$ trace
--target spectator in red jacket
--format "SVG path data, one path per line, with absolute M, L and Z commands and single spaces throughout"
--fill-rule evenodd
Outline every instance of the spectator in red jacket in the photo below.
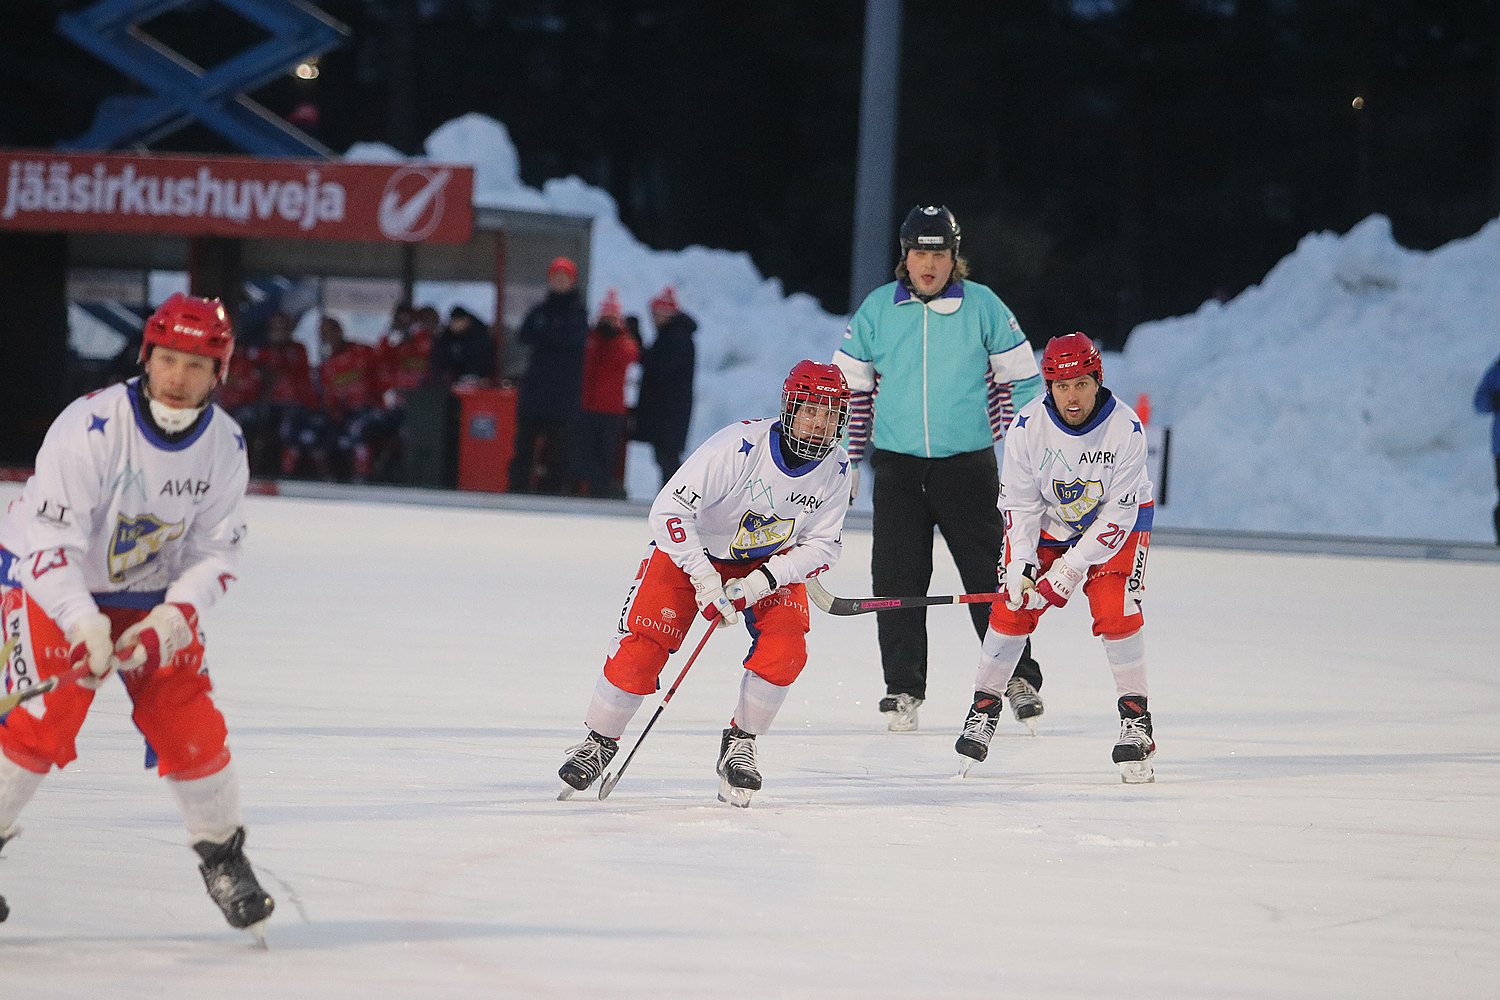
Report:
M 355 481 L 364 482 L 376 477 L 376 469 L 388 470 L 401 455 L 407 394 L 428 384 L 430 380 L 430 361 L 438 320 L 436 311 L 429 306 L 414 310 L 409 304 L 403 303 L 396 307 L 390 328 L 375 349 L 375 366 L 379 407 L 360 427 L 355 444 Z
M 628 367 L 639 360 L 640 345 L 627 331 L 616 289 L 610 288 L 603 300 L 598 320 L 588 333 L 585 349 L 581 411 L 574 451 L 574 478 L 589 496 L 624 499 L 625 490 L 614 474 L 624 432 L 626 410 L 624 388 Z
M 265 381 L 264 399 L 267 425 L 276 428 L 280 449 L 280 474 L 290 476 L 298 472 L 304 454 L 315 447 L 321 435 L 321 423 L 318 401 L 306 348 L 292 339 L 292 321 L 284 312 L 271 314 L 267 328 L 267 342 L 247 352 L 247 360 L 258 369 Z
M 325 315 L 320 322 L 319 331 L 323 357 L 318 373 L 322 391 L 322 411 L 327 423 L 322 449 L 330 471 L 340 478 L 351 475 L 366 480 L 372 471 L 375 419 L 380 410 L 380 389 L 376 369 L 376 350 L 369 345 L 346 340 L 342 324 L 333 316 Z
M 403 406 L 405 394 L 426 384 L 429 378 L 433 342 L 439 323 L 436 311 L 429 306 L 415 312 L 409 325 L 402 327 L 394 323 L 377 348 L 378 366 L 387 409 Z

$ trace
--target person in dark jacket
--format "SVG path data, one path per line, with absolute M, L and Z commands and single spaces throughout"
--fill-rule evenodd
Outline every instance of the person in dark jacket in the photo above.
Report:
M 1500 358 L 1487 370 L 1476 390 L 1474 404 L 1476 412 L 1493 414 L 1491 438 L 1491 449 L 1494 454 L 1497 491 L 1500 491 Z M 1494 513 L 1494 525 L 1498 544 L 1500 544 L 1500 503 L 1497 503 Z
M 580 412 L 584 356 L 589 323 L 582 297 L 577 288 L 578 266 L 568 257 L 557 257 L 547 269 L 548 295 L 526 314 L 517 338 L 533 350 L 518 398 L 515 453 L 508 472 L 511 492 L 561 493 L 570 465 L 570 440 Z M 540 481 L 531 482 L 540 459 Z
M 495 344 L 488 326 L 462 306 L 455 306 L 451 311 L 448 323 L 435 337 L 431 354 L 431 369 L 434 380 L 443 387 L 479 379 L 493 378 L 495 371 Z
M 653 448 L 664 485 L 679 469 L 686 444 L 693 403 L 693 387 L 696 358 L 693 337 L 697 323 L 679 308 L 673 288 L 669 284 L 650 304 L 657 336 L 641 357 L 642 370 L 635 424 L 635 439 L 649 443 Z

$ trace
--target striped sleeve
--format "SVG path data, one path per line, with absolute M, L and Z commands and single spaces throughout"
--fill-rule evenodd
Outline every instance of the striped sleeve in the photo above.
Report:
M 987 370 L 985 376 L 988 407 L 988 417 L 992 432 L 992 439 L 998 443 L 1004 438 L 1005 431 L 1014 418 L 1016 410 L 1011 382 L 997 383 L 991 370 Z
M 855 358 L 843 351 L 836 351 L 833 361 L 842 371 L 851 390 L 850 417 L 848 427 L 846 447 L 850 460 L 857 465 L 863 461 L 872 431 L 874 399 L 878 392 L 879 376 L 871 362 Z

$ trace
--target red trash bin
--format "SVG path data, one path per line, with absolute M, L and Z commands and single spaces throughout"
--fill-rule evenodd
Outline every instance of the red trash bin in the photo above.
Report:
M 514 451 L 517 393 L 510 387 L 499 388 L 459 386 L 452 390 L 460 405 L 458 471 L 458 487 L 463 490 L 497 492 L 505 492 L 508 484 L 508 467 Z

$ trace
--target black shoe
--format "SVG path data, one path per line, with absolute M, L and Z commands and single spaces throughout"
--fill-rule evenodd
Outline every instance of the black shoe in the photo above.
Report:
M 918 709 L 922 704 L 924 699 L 903 693 L 884 697 L 880 703 L 880 710 L 888 718 L 888 730 L 892 732 L 910 732 L 918 729 Z
M 955 744 L 955 750 L 961 755 L 978 762 L 984 761 L 987 757 L 988 747 L 996 729 L 1001 709 L 1001 697 L 977 690 L 962 732 Z
M 587 789 L 601 774 L 618 751 L 618 742 L 591 730 L 584 740 L 569 749 L 567 759 L 558 772 L 559 777 L 570 787 L 579 791 Z
M 192 846 L 203 862 L 199 867 L 209 895 L 220 908 L 229 924 L 238 929 L 249 928 L 267 919 L 274 911 L 274 901 L 261 887 L 243 850 L 246 834 L 241 826 L 226 843 L 220 844 L 202 840 Z
M 1112 759 L 1121 769 L 1123 781 L 1127 783 L 1149 783 L 1154 781 L 1154 767 L 1151 762 L 1155 749 L 1152 721 L 1145 698 L 1140 696 L 1124 696 L 1117 701 L 1121 720 L 1119 737 L 1112 753 Z
M 762 777 L 757 767 L 755 747 L 755 736 L 740 729 L 735 725 L 723 731 L 720 754 L 716 771 L 733 788 L 753 790 L 760 790 L 762 786 Z
M 1006 686 L 1006 696 L 1010 702 L 1012 712 L 1016 720 L 1034 728 L 1033 720 L 1044 714 L 1044 705 L 1035 687 L 1026 679 L 1014 674 Z

